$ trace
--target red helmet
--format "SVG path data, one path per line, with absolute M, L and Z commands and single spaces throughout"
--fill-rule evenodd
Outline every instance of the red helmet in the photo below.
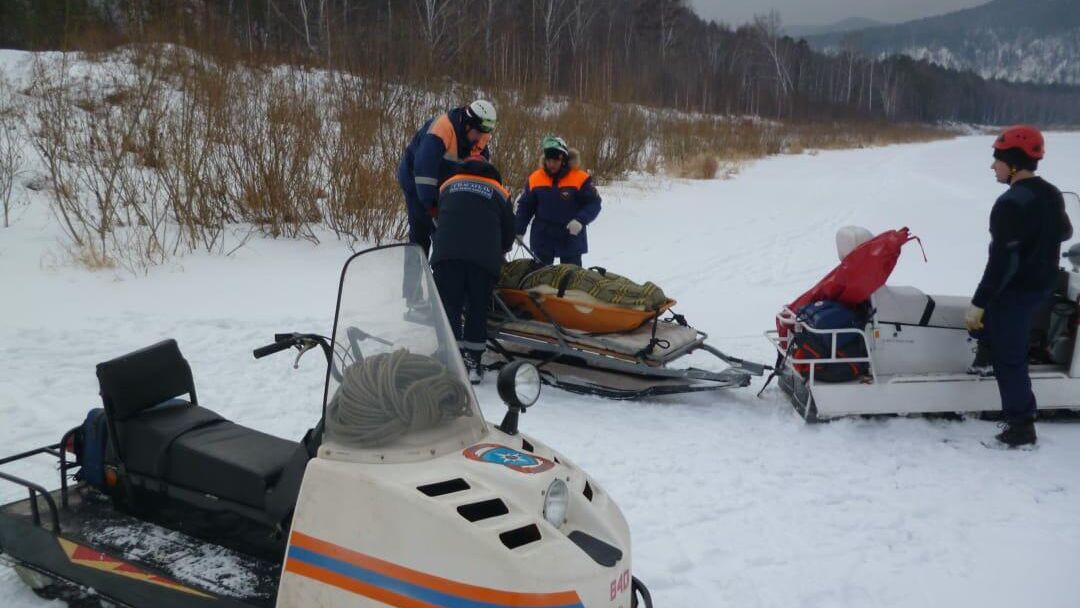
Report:
M 1029 125 L 1014 125 L 1004 130 L 992 146 L 996 150 L 1018 149 L 1032 159 L 1039 160 L 1044 157 L 1044 137 L 1038 129 Z

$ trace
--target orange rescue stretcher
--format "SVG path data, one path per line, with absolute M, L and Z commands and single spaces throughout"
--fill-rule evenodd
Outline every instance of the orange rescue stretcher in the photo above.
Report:
M 675 300 L 669 299 L 657 309 L 639 309 L 596 302 L 586 302 L 553 294 L 532 292 L 520 289 L 503 288 L 498 290 L 499 295 L 508 307 L 519 310 L 533 320 L 553 322 L 565 328 L 598 334 L 633 331 L 666 312 L 676 304 Z

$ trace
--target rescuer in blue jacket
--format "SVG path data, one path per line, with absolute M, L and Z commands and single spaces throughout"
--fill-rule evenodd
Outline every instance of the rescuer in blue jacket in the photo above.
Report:
M 1005 130 L 994 143 L 992 168 L 999 183 L 1008 184 L 1009 188 L 994 204 L 990 217 L 991 242 L 987 264 L 965 319 L 966 328 L 979 337 L 981 351 L 987 349 L 999 390 L 1004 428 L 995 438 L 1004 446 L 1014 447 L 1036 444 L 1035 424 L 1037 405 L 1028 370 L 1031 325 L 1034 311 L 1047 300 L 1057 279 L 1061 243 L 1072 236 L 1072 226 L 1065 212 L 1063 196 L 1058 189 L 1035 174 L 1039 162 L 1044 156 L 1044 138 L 1038 130 L 1028 125 L 1016 125 Z
M 579 166 L 579 154 L 568 147 L 562 137 L 548 136 L 542 140 L 543 165 L 529 176 L 527 184 L 517 203 L 515 233 L 522 237 L 531 221 L 530 246 L 534 254 L 545 264 L 553 264 L 555 256 L 563 263 L 582 265 L 582 255 L 588 251 L 587 226 L 600 214 L 601 199 L 592 182 L 590 175 Z
M 504 255 L 514 243 L 514 218 L 508 191 L 502 186 L 500 173 L 480 155 L 463 162 L 459 173 L 445 181 L 441 188 L 438 216 L 439 225 L 433 239 L 433 249 L 430 259 L 436 286 L 455 337 L 461 349 L 471 382 L 479 383 L 483 376 L 482 357 L 487 343 L 487 317 L 492 291 L 498 279 Z
M 497 117 L 495 107 L 487 100 L 476 100 L 466 106 L 453 109 L 426 122 L 411 139 L 399 163 L 397 178 L 405 198 L 409 231 L 408 241 L 420 246 L 426 255 L 430 253 L 432 233 L 435 229 L 434 217 L 441 184 L 456 173 L 463 159 L 478 155 L 488 159 L 490 154 L 487 148 Z M 406 270 L 405 285 L 419 285 L 411 271 Z M 405 293 L 411 309 L 419 294 Z

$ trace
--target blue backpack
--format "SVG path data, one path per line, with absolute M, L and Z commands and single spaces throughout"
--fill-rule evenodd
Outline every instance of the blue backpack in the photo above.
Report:
M 81 465 L 76 478 L 102 491 L 106 491 L 105 476 L 105 469 L 108 434 L 107 420 L 104 408 L 95 408 L 89 411 L 77 434 L 76 443 L 76 461 Z
M 832 353 L 832 336 L 828 334 L 816 334 L 804 331 L 795 336 L 794 343 L 793 358 L 797 360 L 803 359 L 861 357 L 867 357 L 866 344 L 860 335 L 855 333 L 842 333 L 836 335 L 836 352 Z M 824 300 L 805 305 L 797 311 L 797 319 L 809 327 L 821 330 L 854 328 L 861 329 L 865 322 L 856 311 L 839 302 Z M 869 372 L 868 363 L 836 363 L 816 364 L 814 374 L 815 379 L 824 382 L 844 382 L 853 380 Z M 805 376 L 809 374 L 809 364 L 796 364 L 794 369 Z

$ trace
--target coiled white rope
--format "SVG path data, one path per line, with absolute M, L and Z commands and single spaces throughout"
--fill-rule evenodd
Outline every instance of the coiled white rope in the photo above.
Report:
M 393 352 L 374 355 L 351 365 L 344 370 L 342 383 L 327 409 L 326 429 L 329 436 L 345 444 L 363 447 L 375 447 L 388 444 L 404 435 L 437 427 L 454 418 L 470 414 L 467 390 L 462 381 L 451 373 L 441 362 L 429 356 L 414 354 L 401 349 Z

